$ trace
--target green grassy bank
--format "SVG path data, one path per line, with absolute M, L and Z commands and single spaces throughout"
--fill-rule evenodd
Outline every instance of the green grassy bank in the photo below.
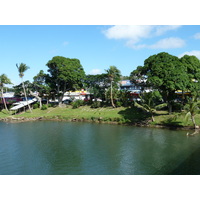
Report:
M 172 115 L 168 115 L 166 111 L 162 111 L 156 112 L 155 117 L 155 122 L 151 122 L 151 118 L 149 114 L 142 111 L 136 108 L 129 108 L 119 107 L 114 109 L 110 107 L 100 108 L 93 109 L 88 106 L 82 106 L 74 110 L 71 106 L 61 108 L 57 107 L 51 107 L 45 110 L 35 109 L 32 110 L 32 113 L 28 112 L 29 111 L 15 115 L 4 114 L 6 112 L 0 112 L 0 117 L 2 120 L 6 118 L 15 118 L 13 119 L 21 118 L 28 119 L 39 118 L 45 120 L 55 120 L 78 121 L 87 121 L 94 122 L 111 123 L 122 124 L 150 126 L 159 126 L 184 128 L 188 128 L 193 127 L 190 119 L 187 123 L 184 119 L 186 114 L 182 113 L 183 114 L 177 113 L 173 113 Z M 200 125 L 200 114 L 194 116 L 198 125 Z

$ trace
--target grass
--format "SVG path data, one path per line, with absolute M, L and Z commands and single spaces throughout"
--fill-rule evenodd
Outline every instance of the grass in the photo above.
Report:
M 33 118 L 37 117 L 41 117 L 49 119 L 55 118 L 64 119 L 82 119 L 89 120 L 106 119 L 110 119 L 110 121 L 114 120 L 116 117 L 119 120 L 124 118 L 118 113 L 122 110 L 124 110 L 124 108 L 118 108 L 114 109 L 109 107 L 107 108 L 101 108 L 93 109 L 88 106 L 81 106 L 80 108 L 74 109 L 73 110 L 71 106 L 69 106 L 65 108 L 54 107 L 56 108 L 51 107 L 46 110 L 34 109 L 33 109 L 31 114 L 28 110 L 27 112 L 15 115 L 14 114 L 15 119 L 17 117 Z M 5 118 L 9 116 L 2 113 L 0 113 L 0 118 Z
M 185 114 L 175 113 L 168 115 L 167 111 L 158 111 L 155 115 L 155 122 L 150 122 L 150 115 L 147 114 L 136 108 L 129 108 L 119 107 L 114 109 L 110 107 L 100 108 L 93 109 L 88 106 L 82 106 L 74 110 L 71 105 L 63 108 L 55 107 L 51 107 L 46 110 L 33 109 L 31 114 L 29 111 L 20 114 L 14 115 L 15 118 L 19 117 L 32 118 L 37 118 L 42 117 L 46 119 L 74 120 L 91 121 L 96 121 L 109 122 L 107 123 L 114 122 L 120 124 L 132 124 L 141 123 L 146 124 L 150 123 L 152 125 L 175 126 L 178 127 L 193 126 L 190 119 L 187 123 L 185 120 Z M 5 112 L 0 112 L 0 118 L 5 118 L 11 116 Z M 196 114 L 195 118 L 197 125 L 200 125 L 200 114 Z

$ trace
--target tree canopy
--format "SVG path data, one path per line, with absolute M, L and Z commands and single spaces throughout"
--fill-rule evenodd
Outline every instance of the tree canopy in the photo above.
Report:
M 161 52 L 161 53 L 153 55 L 148 58 L 144 61 L 144 66 L 140 66 L 135 70 L 131 73 L 132 81 L 138 78 L 146 78 L 146 84 L 154 88 L 159 90 L 163 97 L 164 101 L 168 103 L 169 111 L 171 113 L 171 104 L 174 99 L 175 91 L 180 90 L 184 91 L 194 89 L 192 90 L 197 90 L 198 88 L 194 80 L 199 80 L 200 76 L 199 77 L 199 72 L 200 68 L 199 61 L 196 57 L 189 56 L 185 56 L 180 59 L 177 57 L 169 54 L 165 52 Z
M 51 86 L 51 87 L 55 89 L 58 98 L 59 104 L 59 106 L 62 102 L 63 97 L 65 92 L 69 90 L 74 90 L 82 87 L 83 86 L 83 82 L 81 81 L 85 78 L 85 73 L 83 68 L 79 60 L 77 59 L 73 59 L 67 58 L 60 56 L 55 56 L 46 64 L 48 68 L 49 73 L 47 77 L 47 81 Z

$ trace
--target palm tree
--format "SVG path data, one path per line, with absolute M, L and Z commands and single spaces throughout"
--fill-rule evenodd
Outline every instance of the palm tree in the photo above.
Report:
M 156 110 L 158 110 L 162 108 L 167 106 L 167 104 L 165 103 L 160 103 L 156 105 L 156 101 L 161 100 L 161 97 L 158 91 L 154 91 L 147 93 L 143 93 L 143 94 L 139 96 L 141 101 L 139 102 L 141 103 L 134 102 L 134 106 L 135 106 L 142 109 L 143 110 L 149 113 L 150 113 L 152 122 L 153 122 L 155 121 L 154 116 L 154 112 L 155 114 Z
M 23 63 L 20 63 L 19 67 L 17 63 L 16 66 L 18 68 L 19 76 L 22 80 L 22 84 L 24 92 L 25 98 L 29 108 L 30 112 L 32 112 L 29 104 L 28 103 L 26 92 L 23 79 L 24 75 L 24 72 L 30 68 L 25 64 Z
M 121 74 L 120 70 L 116 69 L 118 68 L 114 66 L 110 66 L 108 70 L 104 70 L 107 72 L 108 79 L 110 83 L 110 95 L 112 107 L 115 108 L 115 105 L 113 99 L 113 83 L 116 84 L 117 84 L 120 79 L 121 75 Z
M 12 84 L 10 80 L 7 76 L 8 75 L 3 74 L 1 75 L 0 76 L 0 83 L 1 93 L 4 104 L 5 109 L 8 111 L 8 110 L 5 100 L 3 93 L 3 90 L 4 84 Z
M 192 122 L 194 126 L 194 129 L 200 128 L 196 125 L 195 116 L 197 113 L 200 107 L 200 101 L 197 100 L 197 96 L 193 97 L 188 103 L 189 104 L 186 104 L 185 108 L 188 112 L 187 111 L 185 118 L 187 122 L 190 115 Z

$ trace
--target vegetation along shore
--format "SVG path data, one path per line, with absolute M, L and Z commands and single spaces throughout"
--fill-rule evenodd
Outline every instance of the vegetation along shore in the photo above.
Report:
M 180 58 L 169 54 L 165 52 L 162 52 L 151 56 L 145 60 L 143 66 L 139 66 L 132 71 L 129 76 L 123 76 L 120 71 L 116 66 L 110 66 L 104 73 L 95 75 L 86 75 L 79 59 L 71 59 L 60 56 L 56 56 L 47 62 L 47 73 L 41 70 L 37 75 L 33 77 L 33 82 L 23 80 L 25 73 L 29 68 L 25 63 L 16 64 L 21 84 L 11 87 L 6 86 L 12 82 L 5 73 L 0 76 L 1 100 L 1 107 L 0 118 L 2 121 L 15 122 L 42 120 L 83 121 L 101 123 L 108 123 L 143 126 L 164 127 L 187 129 L 191 129 L 199 130 L 200 120 L 200 62 L 198 58 L 194 56 L 185 55 Z M 5 96 L 10 92 L 14 93 L 12 97 Z

